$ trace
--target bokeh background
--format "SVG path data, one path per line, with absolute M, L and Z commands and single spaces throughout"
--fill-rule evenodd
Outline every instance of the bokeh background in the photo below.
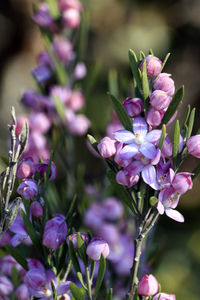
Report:
M 96 81 L 92 92 L 87 100 L 87 113 L 93 124 L 93 130 L 100 136 L 104 135 L 106 126 L 111 119 L 111 107 L 106 93 L 108 89 L 108 72 L 112 69 L 117 70 L 121 93 L 121 97 L 129 96 L 128 92 L 131 88 L 131 75 L 128 63 L 127 49 L 131 48 L 137 52 L 142 49 L 146 54 L 151 47 L 156 55 L 162 59 L 168 51 L 172 53 L 165 70 L 172 75 L 177 88 L 184 84 L 185 88 L 184 103 L 179 113 L 180 121 L 188 103 L 197 108 L 195 128 L 194 133 L 200 126 L 200 78 L 199 74 L 200 66 L 200 0 L 167 0 L 163 1 L 143 0 L 84 0 L 89 26 L 88 41 L 84 56 L 84 60 L 89 68 L 95 64 L 96 68 Z M 0 2 L 0 146 L 0 153 L 7 153 L 7 123 L 10 118 L 9 114 L 11 105 L 15 106 L 18 115 L 23 113 L 23 108 L 20 104 L 19 100 L 24 89 L 34 87 L 34 83 L 29 72 L 35 65 L 35 57 L 43 47 L 39 31 L 30 18 L 32 11 L 32 0 L 8 0 Z M 198 300 L 200 296 L 200 287 L 199 283 L 200 273 L 200 180 L 197 179 L 193 190 L 180 200 L 180 211 L 185 215 L 185 223 L 180 225 L 164 216 L 160 222 L 160 226 L 156 229 L 152 248 L 158 252 L 150 262 L 164 290 L 176 294 L 178 300 Z M 93 158 L 85 146 L 85 142 L 81 142 L 82 151 L 79 151 L 80 160 L 87 160 L 87 178 L 103 178 L 104 168 L 100 160 Z M 190 171 L 197 165 L 197 160 L 189 158 L 182 168 Z

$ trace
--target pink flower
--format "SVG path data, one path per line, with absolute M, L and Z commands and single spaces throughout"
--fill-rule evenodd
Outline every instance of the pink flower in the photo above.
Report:
M 22 127 L 25 121 L 27 121 L 29 125 L 29 120 L 27 116 L 23 115 L 18 117 L 17 118 L 17 123 L 16 130 L 16 134 L 18 137 L 21 132 Z
M 172 99 L 167 93 L 161 90 L 155 90 L 150 96 L 150 104 L 157 110 L 161 110 L 166 109 L 169 105 Z
M 139 180 L 139 175 L 136 174 L 132 175 L 131 171 L 127 170 L 128 169 L 124 169 L 119 171 L 118 172 L 116 175 L 116 180 L 118 183 L 119 184 L 129 187 L 131 187 L 135 185 Z
M 169 96 L 173 96 L 173 95 L 175 91 L 174 81 L 169 77 L 172 75 L 165 73 L 161 73 L 155 81 L 153 86 L 155 90 L 161 90 L 166 92 Z
M 115 145 L 116 141 L 108 137 L 104 137 L 100 142 L 97 147 L 98 147 L 98 150 L 100 154 L 103 158 L 107 158 L 111 157 L 116 154 L 116 149 Z
M 71 8 L 75 9 L 79 11 L 82 11 L 83 7 L 81 3 L 77 0 L 59 0 L 59 6 L 61 10 L 61 11 L 65 11 L 67 9 Z
M 70 100 L 68 105 L 69 105 L 70 108 L 75 112 L 81 109 L 83 106 L 85 102 L 84 96 L 83 95 L 81 91 L 73 91 L 71 94 Z
M 53 47 L 56 54 L 59 59 L 64 62 L 69 60 L 71 56 L 73 48 L 72 47 L 72 43 L 67 40 L 63 38 L 59 37 L 54 40 Z
M 74 75 L 75 79 L 79 79 L 78 80 L 83 78 L 85 77 L 87 73 L 87 69 L 84 63 L 81 62 L 77 64 L 74 70 Z
M 36 194 L 37 196 L 38 191 L 37 184 L 35 180 L 30 179 L 26 179 L 24 180 L 23 180 L 21 184 L 19 186 L 17 190 L 18 193 L 26 199 L 30 199 L 34 197 Z
M 146 56 L 139 66 L 140 70 L 142 70 L 142 67 L 145 60 L 146 60 L 146 64 L 147 76 L 151 78 L 158 76 L 161 72 L 162 68 L 162 62 L 156 57 L 151 55 L 147 55 L 149 56 Z
M 176 174 L 172 182 L 172 185 L 175 191 L 180 194 L 183 194 L 189 190 L 192 189 L 193 185 L 193 183 L 191 177 L 192 173 L 185 172 L 181 172 Z
M 70 132 L 75 135 L 80 136 L 82 136 L 86 134 L 90 125 L 90 121 L 82 114 L 80 114 L 76 115 L 72 110 L 68 109 L 67 109 L 65 114 L 66 116 L 66 124 L 68 127 Z
M 5 296 L 11 293 L 13 289 L 13 285 L 9 279 L 5 276 L 4 275 L 0 275 L 0 296 Z
M 190 154 L 195 157 L 200 158 L 200 135 L 194 135 L 196 136 L 191 136 L 188 140 L 187 138 L 186 144 L 189 154 Z
M 75 250 L 78 250 L 77 236 L 78 232 L 74 232 L 74 233 L 70 235 L 67 239 L 67 241 L 69 241 L 69 237 L 71 237 L 73 245 Z M 87 243 L 89 239 L 88 235 L 84 233 L 80 232 L 81 238 L 83 239 L 84 243 Z
M 138 294 L 144 296 L 151 296 L 155 295 L 158 291 L 159 285 L 158 287 L 158 283 L 156 279 L 153 275 L 149 274 L 151 275 L 144 275 L 144 276 L 140 278 L 138 285 Z
M 164 113 L 163 111 L 156 110 L 155 108 L 151 107 L 148 111 L 146 116 L 146 120 L 149 125 L 152 126 L 159 126 L 161 123 Z
M 159 293 L 158 294 L 154 296 L 152 300 L 176 300 L 176 298 L 174 294 Z
M 98 232 L 98 235 L 103 239 L 110 245 L 116 245 L 119 241 L 120 236 L 119 232 L 114 224 L 104 223 L 100 228 Z
M 133 98 L 129 97 L 125 99 L 123 105 L 125 108 L 128 114 L 131 118 L 138 116 L 141 114 L 144 108 L 143 101 L 139 98 Z
M 30 126 L 30 128 L 41 133 L 45 133 L 49 130 L 51 126 L 51 122 L 50 120 L 45 113 L 41 112 L 34 112 L 36 113 L 32 113 L 29 118 Z
M 34 175 L 36 171 L 36 167 L 34 163 L 32 158 L 31 157 L 27 157 L 27 158 L 21 160 L 19 164 L 18 163 L 17 176 L 16 174 L 17 178 L 18 178 L 22 179 L 30 177 Z
M 73 29 L 78 27 L 80 24 L 80 12 L 77 10 L 73 8 L 70 8 L 64 11 L 62 16 L 63 20 L 63 25 L 65 26 Z
M 99 261 L 101 256 L 101 254 L 103 254 L 105 258 L 109 255 L 109 247 L 107 243 L 102 239 L 97 237 L 96 237 L 92 239 L 87 247 L 86 252 L 90 259 L 94 260 L 95 261 Z

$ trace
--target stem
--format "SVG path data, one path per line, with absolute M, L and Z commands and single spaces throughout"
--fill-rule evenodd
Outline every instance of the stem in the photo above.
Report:
M 88 294 L 89 300 L 92 300 L 92 294 L 91 283 L 89 269 L 88 265 L 85 269 L 86 273 L 86 278 L 87 282 L 88 292 L 87 290 Z
M 71 271 L 72 266 L 72 262 L 71 259 L 70 259 L 67 269 L 63 278 L 63 281 L 66 281 L 70 271 Z

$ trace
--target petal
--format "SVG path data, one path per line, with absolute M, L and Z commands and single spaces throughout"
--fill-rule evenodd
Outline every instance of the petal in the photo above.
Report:
M 180 223 L 184 222 L 184 218 L 182 214 L 176 210 L 172 209 L 166 209 L 165 212 L 167 216 L 178 222 L 182 222 Z
M 148 142 L 146 142 L 139 148 L 141 149 L 139 149 L 142 154 L 146 157 L 150 159 L 154 159 L 156 157 L 157 153 L 156 147 L 152 144 Z
M 120 130 L 113 133 L 113 138 L 122 143 L 129 144 L 133 142 L 135 137 L 133 133 L 129 131 L 125 130 Z
M 123 159 L 127 159 L 131 158 L 138 153 L 138 146 L 134 144 L 132 144 L 125 146 L 120 152 L 120 158 Z
M 153 165 L 157 165 L 159 163 L 161 155 L 161 152 L 159 148 L 156 149 L 157 153 L 156 156 L 151 160 L 151 164 Z
M 154 189 L 157 190 L 159 189 L 159 186 L 157 182 L 156 173 L 155 167 L 151 165 L 148 165 L 147 167 L 146 165 L 142 171 L 142 177 L 145 183 L 146 183 Z
M 159 213 L 159 214 L 163 215 L 164 213 L 164 206 L 163 205 L 159 200 L 157 204 L 157 209 Z
M 62 282 L 56 289 L 57 295 L 62 295 L 68 292 L 69 290 L 69 285 L 70 281 L 65 281 L 67 282 Z
M 147 124 L 144 118 L 140 117 L 136 117 L 133 122 L 133 130 L 134 134 L 139 134 L 143 136 L 145 136 L 147 133 Z
M 10 245 L 13 247 L 17 247 L 19 245 L 27 238 L 27 235 L 25 235 L 15 234 L 10 241 Z
M 137 161 L 137 160 L 133 162 L 126 168 L 126 169 L 131 176 L 136 176 L 138 174 L 143 170 L 144 166 L 141 162 L 142 161 Z
M 173 169 L 171 167 L 169 170 L 169 174 L 170 182 L 171 184 L 175 176 L 175 173 Z
M 162 131 L 160 130 L 153 130 L 149 132 L 148 132 L 145 137 L 145 140 L 152 143 L 156 142 L 160 139 Z

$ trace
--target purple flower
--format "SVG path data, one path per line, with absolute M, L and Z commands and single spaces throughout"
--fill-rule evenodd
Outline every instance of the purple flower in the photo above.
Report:
M 176 296 L 173 294 L 159 293 L 158 294 L 154 296 L 152 300 L 176 300 Z
M 149 125 L 152 126 L 159 126 L 161 123 L 164 113 L 163 111 L 160 111 L 156 109 L 151 107 L 148 111 L 146 116 L 146 120 Z
M 96 237 L 92 239 L 87 247 L 86 252 L 90 259 L 94 260 L 95 261 L 99 261 L 101 256 L 101 254 L 103 254 L 105 258 L 109 255 L 109 247 L 107 243 L 102 239 L 98 237 Z
M 147 123 L 146 123 L 144 118 L 140 117 L 136 117 L 133 122 L 133 133 L 129 131 L 125 130 L 121 130 L 116 132 L 113 134 L 115 139 L 125 145 L 121 151 L 120 154 L 121 159 L 128 159 L 133 157 L 137 154 L 139 153 L 143 154 L 146 158 L 150 159 L 154 159 L 155 158 L 157 154 L 157 150 L 154 144 L 160 139 L 161 134 L 161 130 L 153 130 L 149 132 L 148 133 L 147 127 Z
M 43 245 L 51 249 L 56 250 L 60 247 L 60 246 L 65 240 L 67 233 L 67 225 L 65 221 L 65 216 L 60 214 L 57 214 L 57 215 L 46 223 L 43 236 Z
M 52 71 L 47 65 L 43 64 L 40 65 L 33 69 L 31 73 L 32 75 L 38 83 L 43 83 L 49 80 L 52 76 Z
M 133 175 L 130 169 L 124 169 L 119 171 L 118 171 L 116 175 L 116 179 L 117 183 L 118 183 L 125 186 L 130 187 L 131 187 L 138 183 L 139 179 L 139 176 L 136 174 Z
M 18 193 L 26 199 L 30 199 L 34 197 L 36 194 L 37 196 L 38 191 L 37 184 L 35 180 L 29 179 L 24 179 L 20 185 L 19 186 L 17 190 Z
M 120 154 L 123 147 L 123 144 L 118 142 L 115 142 L 116 151 L 114 160 L 118 165 L 122 167 L 126 167 L 132 162 L 132 158 L 126 159 L 121 159 L 121 158 Z
M 116 141 L 108 137 L 104 137 L 100 142 L 97 147 L 100 154 L 103 158 L 107 158 L 111 157 L 116 154 L 116 149 L 115 145 Z
M 21 160 L 19 164 L 18 163 L 17 176 L 16 174 L 17 178 L 18 178 L 22 179 L 30 177 L 34 175 L 36 171 L 36 167 L 34 163 L 32 158 L 31 157 L 27 157 L 27 158 Z
M 15 233 L 15 234 L 12 238 L 10 242 L 11 246 L 15 247 L 22 243 L 29 245 L 32 244 L 32 243 L 26 229 L 23 219 L 20 215 L 18 215 L 13 223 L 9 228 L 11 232 Z
M 39 25 L 43 27 L 51 27 L 53 23 L 53 20 L 49 12 L 49 8 L 47 3 L 43 2 L 40 6 L 33 18 L 34 21 Z
M 42 162 L 37 164 L 36 168 L 40 175 L 40 177 L 44 177 L 44 174 L 47 173 L 49 164 L 49 161 L 45 161 L 47 162 Z M 53 161 L 51 163 L 51 169 L 50 171 L 48 180 L 51 181 L 55 180 L 57 176 L 57 170 L 55 165 Z
M 118 231 L 115 225 L 107 223 L 104 223 L 100 228 L 98 232 L 98 236 L 99 236 L 109 244 L 110 245 L 108 246 L 117 244 L 119 241 L 120 236 Z
M 0 296 L 5 296 L 11 293 L 13 289 L 13 285 L 9 279 L 5 276 L 4 275 L 0 275 Z
M 186 144 L 189 154 L 190 154 L 195 157 L 198 158 L 200 158 L 200 135 L 194 135 L 196 136 L 191 136 L 188 140 L 187 138 Z
M 22 284 L 16 289 L 15 294 L 16 298 L 20 300 L 29 300 L 30 298 L 30 296 L 27 285 L 26 284 Z
M 123 105 L 125 108 L 128 114 L 131 118 L 138 116 L 141 114 L 144 108 L 143 101 L 139 98 L 133 98 L 129 97 L 124 100 Z
M 123 212 L 123 207 L 120 201 L 113 197 L 110 197 L 105 199 L 102 206 L 103 214 L 103 215 L 105 219 L 110 221 L 114 221 L 118 219 L 122 216 Z
M 31 204 L 30 209 L 31 215 L 37 218 L 41 217 L 42 215 L 43 217 L 43 208 L 41 204 L 37 201 L 33 201 Z
M 169 77 L 172 75 L 165 73 L 161 73 L 157 78 L 155 81 L 153 86 L 155 90 L 161 90 L 166 92 L 169 96 L 173 96 L 173 95 L 175 91 L 174 81 Z
M 64 62 L 68 60 L 71 56 L 72 52 L 72 43 L 65 39 L 60 37 L 61 38 L 56 38 L 53 44 L 54 51 L 55 51 L 57 56 L 60 60 Z
M 84 216 L 84 221 L 85 225 L 94 230 L 98 230 L 98 228 L 102 225 L 103 221 L 103 212 L 102 207 L 101 205 L 97 203 L 93 203 L 90 207 L 86 212 Z
M 157 280 L 152 274 L 148 275 L 147 274 L 143 276 L 142 276 L 139 281 L 138 286 L 138 294 L 146 297 L 155 295 L 158 291 L 158 287 L 159 288 Z
M 35 131 L 37 131 L 41 133 L 45 133 L 49 130 L 51 126 L 51 122 L 50 119 L 45 113 L 41 112 L 34 112 L 36 113 L 32 113 L 29 118 L 30 126 L 31 129 Z
M 67 241 L 69 241 L 69 237 L 71 237 L 73 245 L 75 250 L 78 250 L 77 236 L 78 232 L 74 232 L 74 233 L 70 235 L 67 239 Z M 88 235 L 84 233 L 80 232 L 81 238 L 83 239 L 84 243 L 87 243 L 89 239 Z
M 147 55 L 149 56 L 146 56 L 139 66 L 140 70 L 142 70 L 142 67 L 145 60 L 146 62 L 146 64 L 147 76 L 151 78 L 158 76 L 161 72 L 162 68 L 162 61 L 161 61 L 156 57 L 151 55 Z
M 166 109 L 169 105 L 172 99 L 167 93 L 161 90 L 155 90 L 150 96 L 150 104 L 157 110 L 161 110 Z

